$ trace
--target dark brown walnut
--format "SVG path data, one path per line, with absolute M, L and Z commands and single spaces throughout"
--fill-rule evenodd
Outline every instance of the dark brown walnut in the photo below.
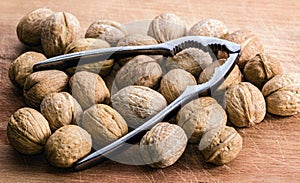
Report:
M 52 14 L 54 13 L 53 11 L 47 8 L 41 8 L 34 10 L 29 13 L 22 18 L 19 22 L 17 26 L 17 35 L 20 41 L 25 44 L 31 46 L 37 46 L 41 44 L 41 34 L 43 22 Z
M 61 71 L 55 70 L 45 70 L 47 71 L 43 71 L 35 72 L 29 75 L 26 79 L 24 86 L 23 93 L 26 104 L 34 108 L 39 109 L 41 103 L 44 98 L 45 97 L 49 94 L 57 92 L 65 91 L 67 88 L 69 78 L 68 75 Z
M 262 92 L 266 100 L 267 107 L 267 111 L 270 113 L 277 115 L 284 116 L 289 116 L 294 115 L 300 112 L 300 74 L 298 73 L 288 73 L 290 74 L 286 74 L 276 75 L 265 84 L 262 89 Z
M 241 83 L 234 85 L 227 90 L 225 94 L 225 102 L 226 110 L 229 120 L 233 124 L 238 127 L 249 127 L 254 125 L 263 121 L 266 113 L 266 104 L 263 96 L 259 89 L 255 86 L 248 82 L 241 82 Z
M 51 136 L 51 131 L 48 123 L 46 119 L 37 111 L 28 107 L 24 107 L 16 111 L 10 118 L 8 122 L 7 129 L 7 137 L 13 147 L 19 152 L 23 154 L 30 155 L 41 153 L 43 150 L 47 140 Z
M 197 99 L 190 102 L 181 108 L 176 117 L 176 121 L 179 126 L 183 128 L 188 138 L 190 143 L 199 143 L 202 136 L 205 132 L 213 128 L 221 126 L 225 126 L 227 121 L 227 116 L 225 111 L 222 106 L 218 104 L 216 100 L 210 97 L 202 97 Z
M 247 62 L 244 68 L 244 73 L 243 71 L 246 80 L 250 82 L 256 86 L 261 89 L 265 83 L 276 75 L 281 74 L 282 74 L 283 70 L 280 61 L 276 58 L 271 56 L 267 56 L 263 54 L 258 54 Z
M 47 142 L 45 146 L 45 154 L 46 158 L 50 164 L 56 167 L 65 168 L 72 167 L 74 163 L 81 159 L 90 153 L 92 148 L 92 142 L 91 135 L 86 131 L 80 127 L 75 125 L 65 125 L 54 132 L 50 137 Z
M 12 83 L 16 86 L 22 89 L 23 89 L 26 78 L 28 76 L 33 72 L 32 68 L 34 64 L 47 59 L 43 54 L 31 51 L 24 53 L 14 60 L 10 66 L 9 71 L 9 77 Z
M 162 76 L 162 70 L 159 64 L 152 58 L 148 56 L 143 55 L 139 55 L 130 60 L 129 62 L 120 69 L 116 75 L 114 82 L 115 82 L 119 89 L 121 89 L 127 86 L 132 85 L 136 85 L 145 86 L 151 88 L 157 88 L 159 84 L 159 82 Z
M 211 56 L 208 52 L 205 52 L 200 49 L 196 48 L 188 48 L 176 54 L 176 55 L 172 57 L 168 57 L 167 61 L 166 62 L 166 67 L 168 70 L 177 69 L 183 69 L 187 71 L 196 77 L 199 77 L 200 73 L 210 64 L 213 62 L 213 58 Z
M 84 110 L 95 104 L 100 103 L 107 103 L 109 102 L 110 94 L 108 89 L 105 83 L 102 78 L 98 75 L 97 74 L 85 71 L 80 71 L 82 72 L 76 72 L 71 78 L 69 82 L 70 87 L 71 89 L 72 95 L 78 102 Z
M 185 132 L 179 126 L 165 122 L 163 122 L 156 125 L 149 131 L 145 134 L 141 140 L 140 145 L 141 154 L 143 159 L 145 163 L 154 168 L 165 168 L 172 165 L 180 158 L 184 151 L 186 147 L 187 143 L 187 138 Z
M 177 15 L 170 13 L 162 13 L 154 18 L 150 24 L 149 28 L 148 29 L 148 35 L 156 39 L 159 43 L 164 42 L 185 36 L 187 30 L 186 25 Z
M 225 40 L 226 39 L 235 43 L 240 44 L 241 48 L 241 56 L 240 56 L 238 64 L 241 70 L 242 68 L 242 71 L 244 67 L 247 62 L 258 54 L 260 53 L 264 53 L 264 48 L 262 43 L 258 37 L 253 33 L 251 31 L 245 30 L 239 30 L 225 36 Z
M 119 23 L 115 21 L 107 20 L 99 20 L 92 23 L 87 30 L 85 36 L 87 38 L 93 38 L 102 39 L 106 41 L 112 46 L 116 46 L 120 39 L 124 38 L 127 33 L 127 32 L 124 26 L 123 26 Z
M 67 46 L 66 51 L 65 49 L 65 54 L 69 53 L 73 53 L 83 51 L 97 49 L 104 48 L 108 48 L 111 46 L 105 41 L 100 39 L 90 38 L 85 38 L 81 39 L 78 39 Z M 66 73 L 67 72 L 72 75 L 76 72 L 82 71 L 86 71 L 91 72 L 98 74 L 103 77 L 107 76 L 111 71 L 113 67 L 114 63 L 115 62 L 111 59 L 112 60 L 106 60 L 89 64 L 79 65 L 76 67 L 74 67 L 66 69 Z
M 97 150 L 105 146 L 127 134 L 128 130 L 127 124 L 123 117 L 115 110 L 109 106 L 104 104 L 95 104 L 86 110 L 83 115 L 83 119 L 81 123 L 79 125 L 91 134 L 93 142 L 93 148 Z
M 219 126 L 219 127 L 211 129 L 205 133 L 201 140 L 199 144 L 199 149 L 204 158 L 206 162 L 212 163 L 218 165 L 222 165 L 230 162 L 237 157 L 242 148 L 242 138 L 239 134 L 233 127 L 223 126 Z
M 77 101 L 70 94 L 66 92 L 61 92 L 59 93 L 52 93 L 46 96 L 43 100 L 40 106 L 40 110 L 43 115 L 48 121 L 52 132 L 56 131 L 59 128 L 65 125 L 73 124 L 77 125 L 81 119 L 82 115 L 83 112 L 81 107 Z
M 188 33 L 188 35 L 193 36 L 206 36 L 211 37 L 224 38 L 224 36 L 228 34 L 228 29 L 227 27 L 222 21 L 214 19 L 203 19 L 192 26 Z
M 157 41 L 152 37 L 146 35 L 136 34 L 130 34 L 124 37 L 125 38 L 120 39 L 117 45 L 118 46 L 135 46 L 150 45 L 157 44 Z M 120 66 L 121 66 L 125 65 L 128 61 L 132 59 L 132 57 L 127 57 L 129 58 L 118 59 L 117 61 Z
M 54 14 L 53 14 L 46 19 L 42 25 L 41 40 L 42 47 L 47 57 L 51 57 L 63 54 L 64 53 L 67 46 L 78 38 L 80 33 L 80 26 L 79 22 L 75 16 L 69 13 L 65 12 L 58 12 Z
M 193 75 L 186 71 L 182 69 L 172 69 L 174 70 L 170 70 L 167 74 L 166 73 L 163 77 L 160 83 L 160 93 L 165 97 L 168 102 L 169 103 L 170 103 L 180 96 L 186 88 L 188 86 L 196 85 L 197 83 Z
M 167 106 L 167 102 L 161 94 L 154 90 L 147 87 L 141 86 L 127 86 L 116 93 L 112 96 L 111 100 L 113 108 L 117 110 L 125 119 L 129 127 L 134 128 L 139 126 L 159 112 Z

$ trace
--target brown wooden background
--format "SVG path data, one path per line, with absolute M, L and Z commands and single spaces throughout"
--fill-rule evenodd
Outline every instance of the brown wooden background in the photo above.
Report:
M 70 170 L 52 168 L 41 155 L 29 157 L 20 155 L 11 148 L 6 136 L 6 127 L 9 116 L 16 110 L 24 105 L 20 92 L 10 83 L 7 72 L 11 62 L 25 50 L 23 45 L 18 41 L 15 31 L 18 21 L 31 10 L 41 7 L 48 7 L 55 11 L 69 11 L 79 19 L 84 32 L 93 21 L 100 19 L 110 19 L 125 23 L 147 19 L 151 19 L 162 12 L 173 12 L 183 18 L 189 26 L 204 18 L 213 18 L 221 20 L 233 31 L 241 28 L 251 30 L 260 37 L 266 48 L 267 53 L 277 56 L 283 63 L 285 72 L 300 72 L 299 62 L 300 52 L 300 2 L 296 0 L 251 0 L 195 0 L 181 1 L 177 0 L 163 1 L 154 0 L 150 1 L 118 0 L 103 1 L 99 0 L 82 1 L 78 0 L 53 1 L 39 0 L 26 1 L 20 0 L 1 0 L 0 5 L 0 182 L 56 182 L 60 181 L 73 182 L 177 182 L 300 182 L 300 176 L 300 115 L 286 118 L 280 118 L 268 115 L 264 122 L 254 127 L 239 130 L 244 140 L 244 146 L 237 159 L 225 166 L 216 166 L 205 164 L 196 146 L 189 145 L 186 152 L 176 164 L 166 169 L 152 169 L 145 166 L 129 166 L 109 161 L 87 170 L 80 172 L 74 172 Z

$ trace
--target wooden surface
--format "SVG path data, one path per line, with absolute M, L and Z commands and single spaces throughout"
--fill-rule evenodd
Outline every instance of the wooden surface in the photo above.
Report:
M 73 182 L 169 182 L 296 182 L 300 182 L 300 115 L 286 118 L 281 118 L 268 115 L 263 123 L 251 128 L 238 129 L 244 140 L 243 148 L 238 157 L 232 162 L 224 166 L 216 166 L 205 164 L 196 146 L 189 145 L 181 159 L 171 167 L 164 169 L 152 169 L 145 166 L 130 166 L 109 161 L 87 170 L 80 172 L 74 172 L 68 169 L 57 169 L 50 166 L 42 155 L 34 156 L 22 156 L 12 149 L 6 137 L 6 128 L 8 119 L 11 114 L 24 105 L 20 92 L 11 84 L 8 78 L 8 69 L 11 62 L 25 50 L 24 46 L 18 41 L 15 31 L 18 22 L 27 12 L 40 7 L 48 7 L 55 11 L 65 11 L 70 12 L 78 18 L 84 31 L 94 21 L 98 19 L 110 19 L 125 23 L 142 20 L 148 20 L 163 12 L 174 12 L 185 20 L 189 26 L 204 18 L 213 18 L 221 20 L 229 27 L 230 31 L 234 31 L 238 29 L 247 29 L 251 30 L 260 37 L 266 48 L 266 52 L 279 58 L 283 63 L 285 72 L 300 72 L 299 62 L 300 52 L 300 2 L 296 0 L 264 0 L 230 0 L 190 0 L 185 2 L 176 0 L 161 2 L 157 0 L 153 1 L 115 0 L 104 2 L 98 0 L 80 1 L 49 1 L 35 0 L 31 1 L 13 0 L 6 1 L 2 0 L 0 4 L 0 142 L 0 182 L 56 182 L 60 181 Z

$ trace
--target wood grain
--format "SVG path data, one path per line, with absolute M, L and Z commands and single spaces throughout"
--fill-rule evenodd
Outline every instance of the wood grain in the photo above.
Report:
M 196 145 L 189 145 L 184 154 L 177 163 L 167 169 L 152 169 L 145 166 L 131 166 L 109 161 L 87 170 L 80 172 L 74 172 L 68 169 L 57 169 L 50 166 L 42 155 L 34 156 L 24 156 L 19 154 L 10 146 L 6 136 L 6 127 L 9 116 L 24 104 L 20 91 L 11 84 L 7 74 L 10 63 L 27 49 L 18 41 L 15 31 L 18 22 L 27 12 L 40 7 L 48 7 L 56 11 L 67 11 L 73 13 L 79 20 L 84 32 L 91 23 L 98 19 L 109 19 L 118 21 L 122 23 L 128 23 L 134 21 L 149 20 L 162 12 L 174 12 L 185 20 L 189 26 L 204 18 L 213 18 L 221 20 L 229 27 L 230 31 L 234 31 L 238 29 L 247 29 L 251 30 L 260 37 L 266 48 L 266 52 L 279 58 L 282 62 L 286 72 L 300 72 L 300 64 L 298 60 L 300 56 L 300 4 L 298 0 L 279 0 L 275 1 L 267 0 L 263 1 L 257 0 L 230 0 L 219 1 L 215 0 L 190 0 L 185 2 L 177 0 L 163 1 L 154 0 L 150 1 L 118 0 L 105 1 L 91 0 L 86 2 L 77 0 L 71 1 L 57 1 L 35 0 L 30 2 L 18 0 L 0 1 L 0 131 L 0 182 L 57 182 L 61 181 L 72 182 L 89 182 L 93 181 L 100 182 L 300 182 L 300 140 L 300 128 L 299 121 L 300 115 L 284 118 L 268 115 L 263 123 L 251 128 L 238 129 L 244 140 L 243 148 L 236 160 L 224 166 L 216 166 L 204 163 Z

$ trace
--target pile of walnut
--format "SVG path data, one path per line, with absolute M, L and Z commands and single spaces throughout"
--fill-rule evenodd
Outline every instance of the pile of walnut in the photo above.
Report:
M 21 19 L 17 27 L 18 39 L 31 49 L 40 47 L 41 53 L 29 51 L 18 57 L 11 65 L 9 75 L 12 82 L 23 91 L 23 96 L 28 107 L 21 108 L 12 115 L 7 125 L 7 136 L 12 146 L 20 153 L 32 155 L 44 152 L 48 162 L 57 167 L 71 167 L 75 162 L 88 154 L 94 149 L 98 149 L 123 136 L 149 119 L 177 98 L 187 86 L 208 81 L 216 68 L 226 62 L 226 55 L 219 54 L 219 60 L 214 60 L 201 50 L 193 48 L 184 50 L 171 58 L 164 58 L 160 56 L 140 56 L 118 60 L 110 60 L 68 69 L 64 71 L 50 70 L 32 73 L 32 65 L 53 56 L 91 49 L 104 48 L 115 46 L 142 45 L 156 44 L 187 35 L 208 36 L 222 38 L 240 44 L 242 52 L 238 64 L 219 88 L 211 92 L 211 96 L 204 96 L 190 102 L 181 108 L 173 121 L 159 123 L 146 133 L 139 144 L 143 160 L 152 167 L 164 168 L 173 164 L 182 156 L 188 142 L 198 144 L 205 161 L 220 165 L 230 162 L 236 157 L 242 148 L 242 138 L 235 129 L 239 127 L 250 127 L 263 121 L 267 112 L 282 116 L 294 115 L 300 111 L 300 74 L 284 74 L 280 62 L 275 58 L 264 53 L 264 48 L 258 37 L 250 31 L 241 30 L 231 33 L 221 21 L 210 19 L 203 19 L 188 30 L 185 24 L 177 15 L 165 13 L 155 17 L 148 29 L 148 35 L 128 34 L 125 28 L 119 23 L 107 20 L 99 20 L 92 23 L 85 33 L 85 39 L 80 36 L 80 24 L 74 15 L 64 12 L 54 12 L 44 7 L 29 13 Z

